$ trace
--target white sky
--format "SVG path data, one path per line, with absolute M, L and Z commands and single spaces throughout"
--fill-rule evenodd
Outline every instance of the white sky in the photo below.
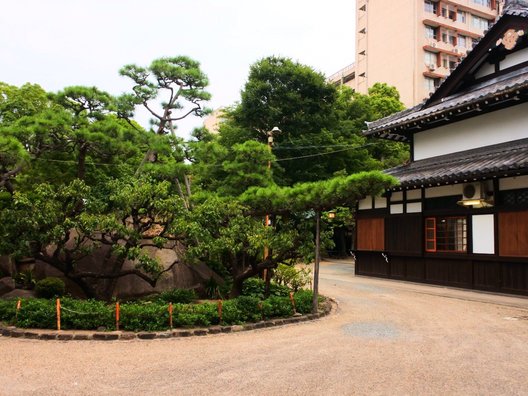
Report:
M 265 56 L 274 55 L 286 56 L 310 66 L 328 76 L 354 61 L 355 0 L 349 0 L 193 0 L 4 0 L 0 14 L 0 81 L 19 86 L 26 82 L 37 83 L 49 91 L 57 91 L 69 85 L 94 85 L 115 95 L 131 89 L 129 80 L 118 75 L 119 68 L 132 62 L 145 67 L 154 59 L 165 56 L 187 55 L 201 63 L 202 69 L 210 79 L 209 91 L 214 96 L 207 106 L 215 108 L 229 105 L 238 100 L 241 89 L 246 81 L 250 65 Z M 201 126 L 202 120 L 196 119 L 179 124 L 179 136 L 187 136 L 193 126 Z

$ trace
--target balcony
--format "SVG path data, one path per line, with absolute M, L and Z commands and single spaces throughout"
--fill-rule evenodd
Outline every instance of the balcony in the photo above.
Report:
M 433 27 L 439 27 L 451 30 L 463 35 L 474 38 L 479 38 L 483 36 L 483 31 L 474 27 L 468 23 L 464 23 L 450 19 L 445 17 L 430 13 L 426 13 L 423 21 L 424 25 L 427 25 Z
M 466 54 L 467 50 L 466 48 L 443 42 L 444 41 L 439 41 L 435 39 L 427 39 L 426 43 L 423 47 L 424 50 L 431 52 L 438 53 L 438 52 L 443 53 L 454 56 L 460 57 Z
M 334 84 L 343 84 L 354 79 L 355 77 L 356 66 L 355 63 L 354 63 L 345 67 L 337 72 L 333 74 L 328 77 L 328 81 Z
M 490 7 L 480 5 L 475 3 L 471 0 L 443 0 L 442 2 L 449 5 L 455 6 L 458 10 L 468 11 L 475 15 L 491 20 L 495 20 L 498 15 L 497 10 Z M 496 1 L 499 2 L 499 0 Z

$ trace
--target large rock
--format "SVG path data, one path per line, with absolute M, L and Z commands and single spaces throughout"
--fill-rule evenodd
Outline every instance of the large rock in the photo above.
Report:
M 0 296 L 2 296 L 14 290 L 15 288 L 15 282 L 13 278 L 11 277 L 5 277 L 0 279 Z
M 2 296 L 3 299 L 16 298 L 33 298 L 37 295 L 35 295 L 35 291 L 31 290 L 17 289 L 15 289 L 10 292 Z
M 15 271 L 15 267 L 13 262 L 9 256 L 0 256 L 0 276 L 8 275 L 12 275 Z

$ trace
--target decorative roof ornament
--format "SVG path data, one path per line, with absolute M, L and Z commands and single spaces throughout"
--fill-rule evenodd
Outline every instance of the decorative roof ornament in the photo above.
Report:
M 525 31 L 521 30 L 509 29 L 504 34 L 503 38 L 499 39 L 496 43 L 497 47 L 501 44 L 508 50 L 512 50 L 517 44 L 519 37 L 523 36 Z

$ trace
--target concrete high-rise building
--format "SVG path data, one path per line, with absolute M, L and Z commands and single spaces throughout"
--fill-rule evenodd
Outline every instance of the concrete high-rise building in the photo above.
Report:
M 497 18 L 501 0 L 356 0 L 356 47 L 355 62 L 329 77 L 330 81 L 350 86 L 360 93 L 365 93 L 375 82 L 384 82 L 396 87 L 400 93 L 402 102 L 409 108 L 423 101 L 455 67 L 459 61 Z

